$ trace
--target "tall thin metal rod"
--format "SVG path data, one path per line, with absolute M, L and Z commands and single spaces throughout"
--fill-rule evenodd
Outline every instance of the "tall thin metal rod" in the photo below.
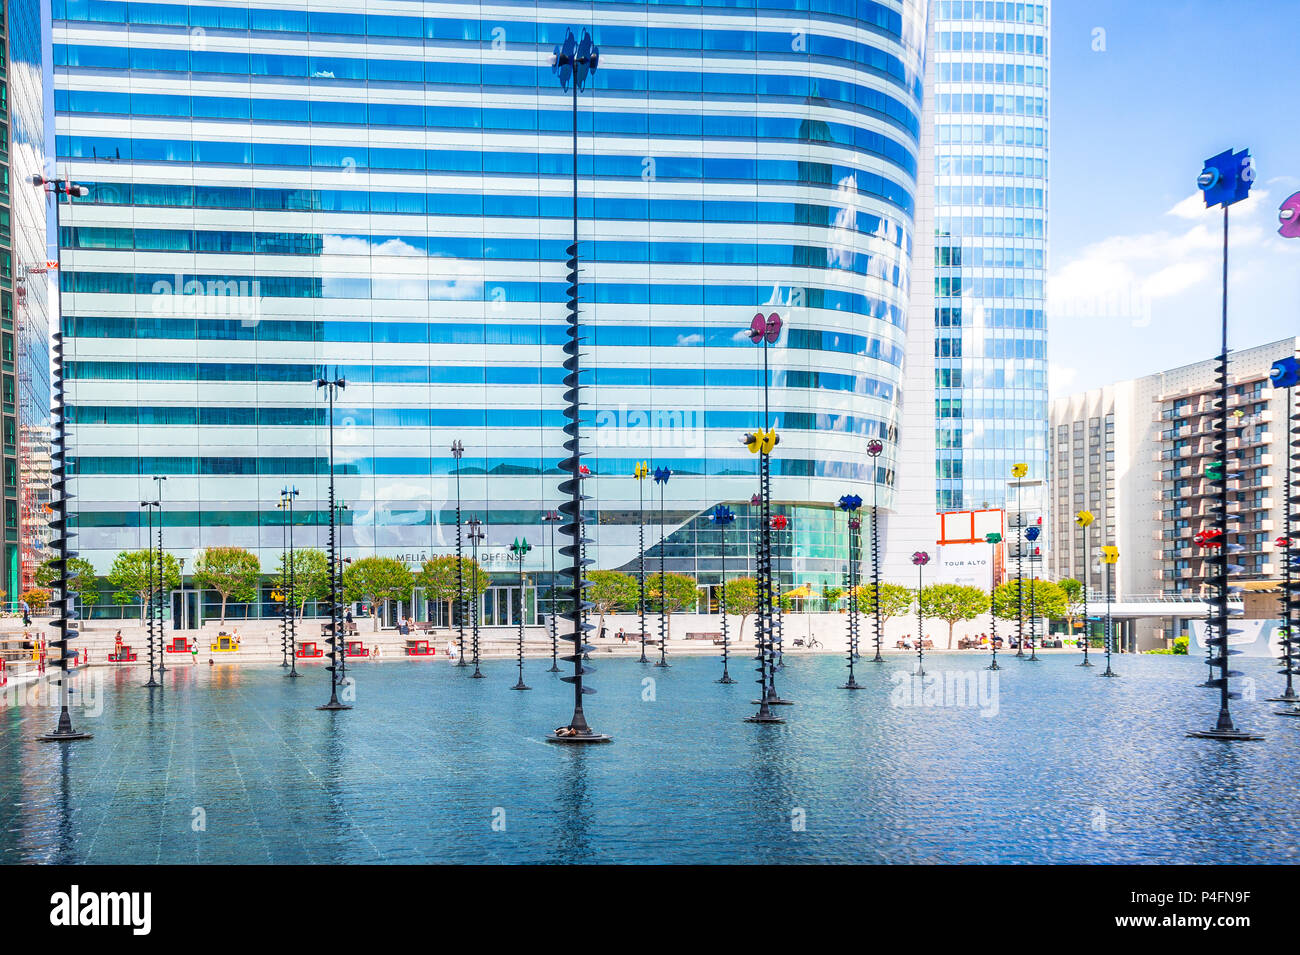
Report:
M 296 643 L 296 630 L 298 609 L 296 595 L 296 554 L 294 542 L 294 501 L 299 492 L 295 486 L 286 489 L 288 505 L 288 588 L 286 592 L 286 602 L 290 609 L 288 618 L 289 626 L 288 630 L 290 670 L 287 676 L 295 679 L 300 676 L 296 669 L 297 650 Z
M 166 475 L 155 475 L 152 479 L 155 485 L 155 503 L 158 515 L 157 540 L 157 602 L 156 606 L 158 651 L 158 672 L 160 676 L 166 671 L 164 646 L 165 640 L 165 606 L 166 586 L 163 526 L 164 520 L 164 511 L 162 490 Z
M 468 665 L 465 654 L 465 622 L 466 604 L 464 584 L 462 504 L 460 479 L 461 471 L 461 460 L 464 449 L 461 440 L 455 440 L 450 448 L 454 461 L 456 500 L 456 574 L 457 596 L 455 603 L 456 622 L 458 631 L 458 656 L 456 666 L 464 668 Z
M 660 469 L 656 467 L 656 481 L 660 488 L 659 525 L 660 538 L 659 581 L 659 628 L 660 660 L 653 665 L 659 668 L 666 668 L 670 666 L 666 658 L 668 634 L 668 596 L 666 586 L 666 548 L 665 497 L 667 478 L 659 482 Z
M 481 529 L 482 522 L 476 515 L 468 522 L 470 527 L 469 536 L 471 547 L 471 584 L 472 598 L 470 602 L 471 646 L 474 670 L 470 678 L 479 679 L 485 678 L 480 666 L 480 623 L 479 619 L 481 600 L 479 585 L 479 544 L 486 536 Z
M 1089 529 L 1094 517 L 1088 511 L 1081 511 L 1076 517 L 1076 522 L 1082 531 L 1085 554 L 1085 561 L 1082 578 L 1081 596 L 1082 600 L 1083 634 L 1082 642 L 1084 655 L 1079 667 L 1092 667 L 1089 657 L 1090 641 L 1090 625 L 1088 608 L 1090 573 L 1091 575 L 1091 543 Z
M 145 501 L 140 503 L 147 513 L 147 560 L 146 583 L 147 594 L 142 607 L 142 616 L 145 621 L 147 638 L 148 680 L 143 686 L 149 688 L 161 686 L 155 676 L 155 622 L 154 607 L 156 594 L 155 587 L 155 573 L 153 523 L 153 514 L 154 502 Z
M 649 663 L 646 653 L 647 637 L 646 610 L 645 523 L 644 481 L 649 472 L 648 466 L 644 461 L 636 466 L 635 474 L 638 484 L 639 507 L 638 512 L 638 537 L 639 541 L 638 562 L 638 612 L 641 652 L 639 663 L 645 664 Z
M 334 428 L 334 404 L 337 391 L 346 387 L 346 380 L 341 377 L 330 379 L 323 377 L 316 382 L 317 388 L 325 388 L 328 405 L 329 454 L 328 465 L 329 472 L 328 489 L 329 523 L 328 546 L 329 573 L 328 577 L 330 622 L 328 664 L 326 668 L 330 674 L 330 700 L 316 709 L 334 711 L 351 709 L 350 705 L 339 701 L 337 693 L 346 647 L 341 631 L 343 626 L 339 574 L 338 512 L 336 506 Z
M 558 634 L 556 608 L 557 606 L 556 589 L 555 548 L 555 527 L 560 518 L 558 512 L 552 510 L 547 512 L 543 519 L 549 526 L 549 546 L 548 619 L 551 647 L 551 668 L 546 672 L 561 672 L 558 666 Z

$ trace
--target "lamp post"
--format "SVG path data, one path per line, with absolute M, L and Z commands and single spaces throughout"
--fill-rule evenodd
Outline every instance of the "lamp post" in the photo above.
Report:
M 1091 557 L 1089 527 L 1094 521 L 1094 516 L 1090 511 L 1082 510 L 1075 515 L 1075 523 L 1080 528 L 1083 539 L 1085 554 L 1085 561 L 1081 593 L 1082 601 L 1083 633 L 1083 661 L 1077 665 L 1083 667 L 1092 667 L 1089 657 L 1090 634 L 1088 610 L 1088 589 L 1091 570 Z
M 1230 717 L 1229 700 L 1235 695 L 1230 690 L 1230 679 L 1235 673 L 1230 670 L 1229 658 L 1237 652 L 1229 649 L 1229 575 L 1236 569 L 1228 555 L 1241 547 L 1228 541 L 1229 469 L 1229 428 L 1228 269 L 1229 206 L 1247 197 L 1255 176 L 1248 149 L 1234 154 L 1230 149 L 1207 160 L 1197 180 L 1207 208 L 1223 205 L 1221 347 L 1216 366 L 1216 382 L 1218 386 L 1215 445 L 1218 459 L 1217 475 L 1208 482 L 1217 486 L 1217 500 L 1213 508 L 1215 529 L 1221 545 L 1206 561 L 1214 568 L 1209 585 L 1214 594 L 1207 600 L 1215 619 L 1215 635 L 1207 639 L 1207 645 L 1218 649 L 1214 665 L 1219 675 L 1207 683 L 1219 690 L 1220 704 L 1216 723 L 1212 729 L 1189 732 L 1190 737 L 1228 741 L 1256 740 L 1263 738 L 1237 728 Z
M 924 623 L 922 591 L 923 587 L 923 569 L 930 559 L 928 553 L 921 551 L 916 551 L 912 557 L 912 561 L 918 568 L 917 620 L 918 624 L 918 664 L 916 675 L 921 676 L 925 675 L 923 664 L 924 658 Z
M 881 653 L 884 626 L 880 601 L 880 562 L 878 504 L 879 477 L 877 461 L 883 450 L 883 442 L 877 439 L 873 439 L 868 442 L 866 450 L 872 462 L 872 483 L 873 495 L 871 515 L 871 557 L 872 571 L 874 646 L 875 652 L 872 662 L 877 663 L 885 662 Z
M 758 605 L 756 622 L 760 689 L 757 713 L 746 718 L 746 722 L 763 723 L 785 722 L 770 710 L 775 698 L 772 652 L 772 602 L 773 592 L 772 569 L 770 456 L 780 438 L 770 423 L 768 347 L 780 338 L 782 323 L 779 314 L 764 315 L 760 313 L 753 316 L 748 337 L 762 350 L 762 371 L 763 409 L 762 428 L 744 435 L 741 439 L 749 451 L 760 455 L 759 528 L 760 535 L 757 557 L 757 591 Z
M 1106 610 L 1105 632 L 1106 668 L 1101 677 L 1110 678 L 1119 677 L 1118 673 L 1114 672 L 1111 665 L 1111 659 L 1114 643 L 1112 613 L 1112 570 L 1118 559 L 1118 548 L 1113 546 L 1102 546 L 1101 561 L 1105 568 Z
M 560 677 L 574 687 L 574 709 L 569 724 L 546 736 L 547 741 L 563 743 L 601 743 L 610 741 L 610 736 L 594 732 L 587 722 L 583 705 L 583 696 L 596 693 L 593 687 L 583 685 L 583 676 L 595 669 L 584 665 L 583 657 L 591 648 L 585 643 L 586 613 L 591 604 L 585 600 L 586 580 L 582 504 L 588 497 L 582 493 L 581 402 L 578 212 L 578 92 L 598 67 L 599 51 L 586 30 L 579 42 L 568 29 L 563 43 L 555 47 L 552 64 L 562 89 L 572 91 L 572 243 L 566 250 L 567 285 L 565 358 L 563 363 L 566 406 L 563 413 L 567 421 L 563 430 L 568 439 L 562 444 L 568 455 L 560 461 L 560 468 L 567 476 L 558 489 L 569 498 L 557 508 L 565 520 L 559 531 L 571 542 L 561 547 L 561 554 L 572 561 L 562 572 L 572 588 L 566 614 L 572 626 L 573 653 L 563 658 L 574 666 L 572 675 Z
M 317 389 L 324 389 L 328 404 L 329 460 L 328 490 L 329 524 L 327 546 L 329 565 L 329 607 L 330 619 L 328 663 L 326 669 L 330 675 L 330 700 L 325 704 L 317 710 L 335 711 L 352 709 L 350 705 L 339 701 L 337 692 L 346 646 L 340 638 L 342 623 L 340 584 L 337 570 L 340 553 L 338 537 L 334 453 L 334 405 L 338 392 L 346 388 L 346 379 L 340 375 L 334 378 L 320 377 L 315 384 Z
M 648 463 L 641 461 L 634 466 L 634 477 L 637 481 L 639 501 L 638 522 L 639 551 L 638 556 L 638 610 L 641 650 L 640 663 L 645 664 L 649 662 L 646 656 L 646 585 L 645 556 L 644 479 L 650 475 Z
M 659 625 L 660 659 L 654 667 L 665 668 L 670 666 L 666 659 L 666 646 L 668 637 L 667 610 L 668 597 L 666 587 L 666 532 L 664 510 L 664 499 L 666 486 L 673 472 L 667 467 L 655 467 L 653 474 L 653 482 L 659 486 L 660 494 L 659 518 L 660 544 L 659 576 L 660 580 L 659 611 Z
M 462 505 L 460 481 L 461 461 L 464 451 L 463 443 L 459 440 L 454 440 L 450 448 L 454 461 L 456 500 L 456 571 L 457 599 L 455 604 L 457 617 L 458 639 L 458 657 L 456 666 L 463 667 L 468 666 L 465 656 L 465 599 L 463 565 L 462 520 Z
M 560 672 L 558 665 L 558 639 L 556 617 L 555 558 L 555 544 L 554 540 L 555 526 L 560 520 L 560 514 L 555 510 L 547 510 L 542 518 L 543 522 L 549 525 L 549 567 L 548 604 L 548 621 L 551 646 L 552 667 L 546 672 Z
M 857 516 L 862 504 L 861 496 L 854 494 L 842 495 L 837 504 L 848 515 L 847 526 L 848 538 L 847 542 L 848 554 L 847 581 L 850 604 L 848 611 L 848 642 L 847 665 L 849 672 L 848 681 L 839 688 L 852 690 L 863 689 L 862 685 L 857 683 L 854 672 L 854 662 L 858 654 L 860 611 L 858 600 L 857 571 L 857 557 L 855 549 L 855 532 L 860 529 L 860 520 Z
M 1002 669 L 997 661 L 998 640 L 996 623 L 997 617 L 995 594 L 996 590 L 996 583 L 994 583 L 993 590 L 990 594 L 991 644 L 992 660 L 986 670 L 997 671 Z M 1002 533 L 997 532 L 988 532 L 985 538 L 987 543 L 994 547 L 1003 541 Z M 997 561 L 993 560 L 995 569 L 993 580 L 996 581 L 996 573 Z
M 294 502 L 299 493 L 295 485 L 282 489 L 280 506 L 287 509 L 288 547 L 287 588 L 285 592 L 285 600 L 287 611 L 287 629 L 290 669 L 286 677 L 295 678 L 301 676 L 296 670 L 296 626 L 297 612 L 296 589 L 296 554 L 294 544 Z
M 51 621 L 58 637 L 50 644 L 59 649 L 58 676 L 60 713 L 54 730 L 36 737 L 39 741 L 66 742 L 92 738 L 92 734 L 76 730 L 71 722 L 70 709 L 69 661 L 68 642 L 80 634 L 75 623 L 79 616 L 73 605 L 69 582 L 77 576 L 67 565 L 72 554 L 69 545 L 73 535 L 68 527 L 69 476 L 66 469 L 68 443 L 63 352 L 64 333 L 61 303 L 56 318 L 56 326 L 51 338 L 51 410 L 54 426 L 51 454 L 51 506 L 53 517 L 48 524 L 56 535 L 50 542 L 55 555 L 51 563 L 56 576 L 52 583 L 53 597 L 52 604 L 57 616 Z M 63 179 L 49 180 L 34 174 L 29 182 L 54 197 L 54 229 L 57 249 L 61 249 L 59 207 L 62 196 L 70 200 L 88 195 L 88 187 Z M 55 254 L 61 267 L 61 252 Z
M 1300 501 L 1293 488 L 1293 460 L 1300 449 L 1295 448 L 1293 439 L 1298 431 L 1294 410 L 1293 389 L 1300 381 L 1300 362 L 1293 355 L 1273 363 L 1270 373 L 1271 384 L 1276 389 L 1285 389 L 1286 414 L 1285 465 L 1283 491 L 1283 534 L 1275 541 L 1282 564 L 1282 596 L 1283 630 L 1281 637 L 1283 674 L 1287 677 L 1284 691 L 1269 701 L 1292 703 L 1292 707 L 1277 713 L 1300 716 L 1300 697 L 1294 690 L 1293 677 L 1300 673 L 1300 662 L 1297 657 L 1300 641 L 1296 634 L 1297 612 L 1300 608 L 1300 581 L 1296 581 L 1295 568 L 1300 559 L 1293 550 L 1297 547 L 1295 521 L 1300 518 L 1293 510 Z M 1300 192 L 1295 197 L 1300 207 Z
M 527 690 L 532 689 L 524 683 L 523 674 L 525 591 L 524 560 L 531 547 L 526 539 L 518 538 L 513 543 L 510 548 L 518 561 L 519 611 L 517 648 L 518 679 L 516 684 L 510 689 L 517 690 Z
M 726 601 L 727 576 L 726 571 L 726 529 L 735 522 L 735 513 L 724 504 L 718 504 L 710 514 L 710 521 L 718 528 L 720 547 L 720 591 L 719 604 L 723 642 L 722 660 L 723 664 L 723 674 L 716 682 L 723 684 L 733 684 L 737 681 L 730 677 L 728 670 L 729 650 L 729 631 Z
M 154 509 L 160 506 L 159 501 L 140 501 L 140 506 L 146 510 L 147 518 L 147 595 L 142 608 L 142 615 L 146 621 L 149 674 L 145 687 L 152 688 L 162 685 L 155 679 L 155 615 L 154 610 L 156 594 L 155 583 L 155 573 L 153 523 Z
M 482 529 L 483 522 L 475 515 L 468 523 L 472 557 L 471 578 L 472 599 L 470 603 L 471 643 L 474 671 L 470 676 L 475 679 L 485 678 L 480 668 L 479 610 L 480 606 L 479 583 L 479 563 L 478 559 L 480 543 L 485 540 L 486 536 Z

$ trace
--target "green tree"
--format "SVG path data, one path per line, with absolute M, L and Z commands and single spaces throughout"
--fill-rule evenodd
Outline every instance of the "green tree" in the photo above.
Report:
M 606 615 L 621 609 L 635 607 L 639 598 L 639 591 L 637 579 L 629 574 L 611 570 L 592 571 L 588 576 L 590 583 L 586 591 L 587 599 L 591 601 L 599 616 L 596 632 L 598 636 L 603 630 Z
M 882 620 L 885 621 L 906 614 L 913 604 L 913 590 L 901 585 L 881 582 L 880 587 L 880 605 Z M 874 588 L 869 584 L 857 587 L 856 600 L 858 609 L 865 615 L 875 615 L 875 599 Z
M 298 603 L 297 613 L 300 618 L 305 614 L 305 606 L 308 601 L 319 601 L 327 598 L 329 588 L 328 557 L 322 550 L 311 548 L 295 549 L 289 563 L 293 572 L 293 590 Z M 274 573 L 277 582 L 281 579 L 286 563 L 283 553 L 277 562 Z
M 953 633 L 956 622 L 972 620 L 989 609 L 990 599 L 989 594 L 977 587 L 947 583 L 935 583 L 923 588 L 920 593 L 921 608 L 924 616 L 944 620 L 949 626 L 947 649 L 952 649 Z
M 51 598 L 51 592 L 44 588 L 38 587 L 34 587 L 27 590 L 22 593 L 22 599 L 34 613 L 38 613 L 44 610 L 48 605 Z
M 845 593 L 845 588 L 837 586 L 828 586 L 823 589 L 822 597 L 827 610 L 833 610 Z
M 1020 603 L 1018 582 L 1013 579 L 995 588 L 993 602 L 994 612 L 998 618 L 1006 620 L 1018 620 L 1023 627 L 1030 618 L 1031 606 L 1038 616 L 1053 619 L 1063 619 L 1066 609 L 1066 593 L 1057 584 L 1042 580 L 1026 580 L 1022 605 L 1018 607 Z
M 436 556 L 424 561 L 414 578 L 415 585 L 423 589 L 426 600 L 446 603 L 448 622 L 453 619 L 452 608 L 457 598 L 457 559 L 454 554 Z M 482 566 L 478 564 L 478 586 L 475 592 L 475 561 L 471 558 L 461 558 L 461 580 L 466 601 L 481 597 L 490 584 L 492 578 Z
M 346 568 L 343 575 L 344 595 L 347 602 L 363 601 L 373 605 L 374 631 L 379 629 L 378 605 L 384 601 L 409 599 L 414 583 L 414 576 L 404 563 L 393 558 L 373 556 L 356 560 Z
M 147 551 L 123 551 L 116 555 L 107 578 L 109 585 L 114 588 L 113 601 L 119 604 L 143 603 L 149 594 L 150 564 L 152 556 L 154 572 L 157 568 L 156 556 Z M 180 587 L 181 575 L 179 562 L 171 553 L 163 553 L 164 591 Z
M 733 578 L 727 581 L 724 592 L 727 612 L 740 617 L 740 628 L 737 640 L 742 640 L 745 623 L 748 616 L 756 613 L 758 606 L 757 581 L 750 577 Z
M 194 566 L 193 579 L 198 587 L 216 592 L 221 598 L 220 622 L 225 623 L 228 600 L 233 599 L 237 602 L 251 602 L 256 599 L 261 576 L 260 564 L 256 556 L 244 548 L 232 546 L 209 547 L 197 555 Z
M 1065 593 L 1066 603 L 1064 614 L 1067 623 L 1069 636 L 1074 636 L 1076 619 L 1082 615 L 1083 609 L 1082 597 L 1083 593 L 1083 583 L 1075 578 L 1065 578 L 1057 582 L 1057 586 Z
M 98 583 L 93 564 L 84 558 L 73 557 L 68 560 L 68 569 L 73 575 L 69 581 L 69 591 L 84 605 L 89 607 L 97 603 L 100 597 Z M 35 571 L 35 581 L 41 587 L 52 590 L 57 579 L 57 574 L 53 567 L 52 558 L 41 563 Z
M 697 581 L 693 578 L 680 573 L 667 573 L 664 577 L 664 588 L 661 592 L 659 575 L 654 575 L 647 583 L 647 607 L 657 614 L 662 606 L 666 617 L 666 630 L 671 633 L 671 617 L 674 612 L 697 605 L 698 597 Z

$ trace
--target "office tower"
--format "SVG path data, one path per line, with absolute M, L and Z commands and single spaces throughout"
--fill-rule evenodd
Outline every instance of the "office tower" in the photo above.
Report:
M 932 60 L 936 140 L 935 223 L 936 504 L 940 511 L 1003 506 L 1012 464 L 1027 462 L 1030 479 L 1045 479 L 1047 399 L 1044 285 L 1047 261 L 1048 128 L 1050 3 L 936 0 Z
M 636 557 L 636 460 L 672 468 L 665 504 L 670 569 L 716 577 L 714 533 L 702 513 L 724 501 L 752 528 L 758 462 L 738 440 L 762 416 L 761 353 L 744 335 L 756 311 L 781 313 L 786 329 L 770 352 L 773 420 L 781 435 L 773 494 L 791 537 L 777 558 L 783 582 L 838 583 L 845 553 L 832 502 L 849 490 L 869 496 L 868 437 L 894 438 L 902 359 L 916 181 L 925 3 L 863 1 L 811 12 L 777 2 L 715 11 L 670 3 L 586 8 L 543 4 L 491 16 L 457 3 L 337 8 L 54 0 L 54 59 L 59 163 L 91 190 L 62 221 L 64 309 L 74 336 L 70 367 L 81 550 L 103 573 L 117 551 L 143 546 L 138 501 L 152 474 L 166 474 L 168 546 L 182 554 L 219 543 L 255 548 L 269 570 L 280 545 L 278 489 L 295 482 L 305 523 L 324 525 L 326 420 L 311 383 L 324 367 L 348 378 L 336 419 L 346 553 L 396 555 L 412 563 L 454 544 L 451 441 L 463 440 L 463 510 L 488 522 L 487 563 L 506 566 L 511 539 L 541 540 L 543 514 L 558 501 L 565 245 L 571 224 L 570 104 L 548 64 L 567 27 L 592 30 L 601 65 L 579 101 L 583 321 L 587 346 L 592 556 L 598 567 L 625 567 Z M 545 549 L 534 547 L 529 568 L 544 566 Z M 880 469 L 892 481 L 892 448 Z

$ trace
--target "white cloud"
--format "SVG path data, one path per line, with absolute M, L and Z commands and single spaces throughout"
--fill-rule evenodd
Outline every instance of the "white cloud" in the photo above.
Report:
M 1048 387 L 1050 396 L 1054 398 L 1064 396 L 1070 393 L 1073 383 L 1078 379 L 1078 368 L 1066 366 L 1053 362 L 1049 362 L 1048 371 Z

